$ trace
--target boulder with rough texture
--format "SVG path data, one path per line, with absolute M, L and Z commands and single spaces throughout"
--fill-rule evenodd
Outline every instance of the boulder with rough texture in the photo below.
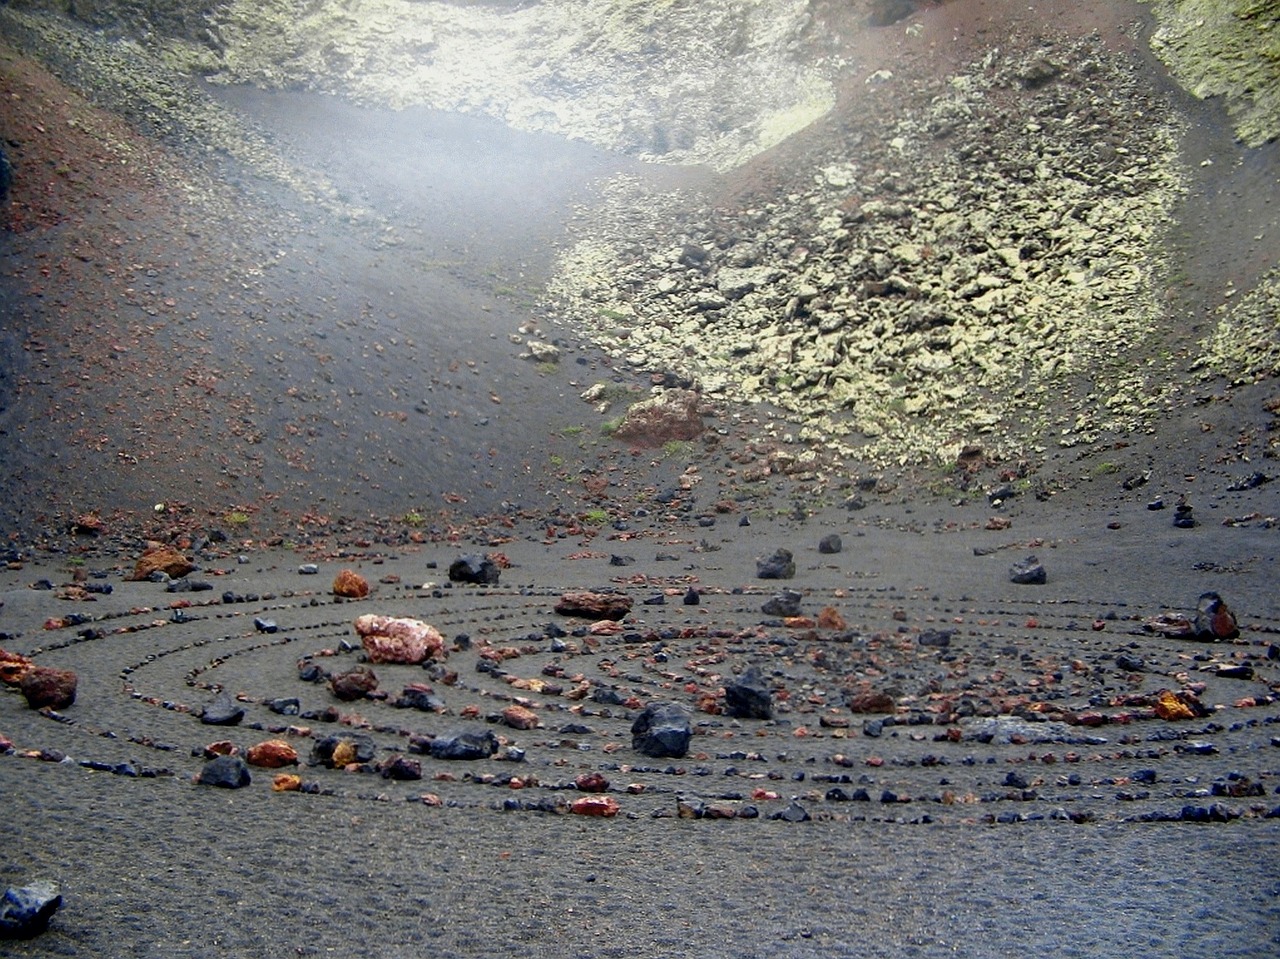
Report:
M 33 666 L 21 677 L 20 688 L 29 706 L 33 709 L 49 708 L 56 709 L 64 709 L 75 703 L 77 683 L 77 676 L 73 671 L 41 666 Z
M 262 742 L 249 748 L 246 757 L 248 764 L 264 768 L 280 768 L 290 765 L 296 765 L 299 761 L 298 753 L 294 747 L 287 742 L 277 739 Z
M 570 810 L 571 814 L 599 817 L 614 817 L 620 810 L 620 805 L 614 797 L 599 795 L 581 797 L 570 804 Z
M 619 439 L 642 447 L 662 447 L 666 442 L 694 440 L 703 432 L 703 423 L 699 408 L 699 395 L 692 390 L 669 389 L 651 398 L 634 404 L 628 409 L 613 435 Z
M 384 778 L 397 781 L 415 781 L 422 779 L 422 771 L 421 764 L 418 760 L 398 755 L 394 755 L 383 762 L 379 767 L 379 773 Z
M 481 732 L 465 731 L 457 731 L 434 737 L 430 744 L 429 751 L 433 758 L 445 760 L 467 760 L 486 759 L 498 752 L 499 744 L 496 737 L 492 732 L 486 730 Z
M 171 579 L 179 579 L 186 576 L 195 569 L 195 565 L 181 553 L 173 548 L 157 544 L 153 544 L 146 549 L 136 562 L 134 572 L 129 578 L 134 581 L 143 581 L 149 579 L 154 573 L 161 572 L 165 574 Z
M 350 702 L 363 698 L 369 693 L 377 689 L 378 681 L 375 672 L 363 666 L 358 666 L 347 672 L 335 675 L 328 682 L 333 695 L 343 702 Z
M 238 725 L 244 717 L 245 709 L 236 702 L 226 691 L 219 693 L 212 702 L 205 706 L 201 714 L 201 722 L 207 725 L 224 726 Z
M 783 618 L 795 617 L 801 615 L 801 608 L 802 594 L 796 590 L 784 589 L 762 605 L 761 611 L 767 615 Z
M 501 714 L 502 722 L 509 727 L 518 730 L 528 730 L 536 728 L 540 725 L 539 717 L 534 711 L 523 706 L 513 704 L 503 709 Z
M 0 900 L 0 939 L 22 939 L 34 937 L 46 930 L 53 916 L 63 904 L 58 885 L 50 880 L 37 880 L 25 886 L 8 888 Z
M 19 686 L 23 677 L 33 666 L 32 660 L 17 653 L 0 649 L 0 683 L 12 686 Z
M 445 657 L 444 639 L 433 626 L 415 619 L 366 614 L 355 619 L 354 626 L 369 661 L 376 664 L 383 663 L 416 665 L 424 662 L 428 659 Z
M 795 575 L 796 569 L 792 553 L 788 550 L 779 547 L 771 556 L 757 560 L 757 578 L 764 579 L 792 579 Z
M 345 569 L 337 573 L 332 584 L 332 594 L 338 597 L 356 599 L 361 599 L 367 597 L 371 591 L 366 578 L 351 570 Z
M 726 712 L 730 717 L 768 720 L 772 718 L 772 692 L 757 666 L 749 666 L 737 679 L 725 685 Z
M 596 620 L 621 620 L 629 613 L 632 605 L 632 598 L 622 593 L 606 593 L 587 591 L 568 591 L 561 596 L 555 607 L 555 611 L 562 615 L 588 618 Z
M 1047 575 L 1044 565 L 1034 556 L 1028 556 L 1026 560 L 1016 562 L 1010 566 L 1010 581 L 1016 584 L 1031 585 L 1044 585 L 1047 581 Z
M 633 749 L 652 758 L 679 758 L 686 755 L 692 734 L 689 716 L 679 705 L 672 703 L 655 703 L 649 705 L 637 716 L 631 728 Z
M 865 689 L 849 692 L 846 696 L 846 705 L 852 713 L 894 713 L 896 706 L 893 697 L 883 691 Z
M 245 761 L 237 756 L 220 756 L 204 764 L 196 780 L 199 785 L 227 788 L 241 788 L 251 784 L 251 775 Z
M 499 581 L 501 569 L 499 565 L 487 557 L 480 557 L 472 555 L 458 557 L 450 566 L 448 573 L 451 582 L 479 585 L 496 585 Z
M 819 541 L 818 548 L 819 553 L 828 555 L 833 554 L 839 554 L 842 550 L 842 539 L 838 534 L 832 533 L 825 536 Z

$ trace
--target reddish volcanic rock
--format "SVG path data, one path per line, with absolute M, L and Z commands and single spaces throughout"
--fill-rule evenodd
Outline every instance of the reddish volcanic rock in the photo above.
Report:
M 536 713 L 525 707 L 517 705 L 512 705 L 505 708 L 502 712 L 502 722 L 513 729 L 522 730 L 533 729 L 540 725 L 540 721 Z
M 332 586 L 333 595 L 344 598 L 361 599 L 367 597 L 370 592 L 369 584 L 363 576 L 351 570 L 344 569 L 335 576 Z
M 153 544 L 146 549 L 136 562 L 134 571 L 130 578 L 134 582 L 148 579 L 151 574 L 158 571 L 163 572 L 173 579 L 179 579 L 187 575 L 195 569 L 195 565 L 175 549 L 157 544 Z
M 893 698 L 883 691 L 861 690 L 849 694 L 846 700 L 846 704 L 850 711 L 856 713 L 891 713 L 895 711 L 895 704 Z
M 418 620 L 367 614 L 356 618 L 354 625 L 370 662 L 417 665 L 431 658 L 443 659 L 445 655 L 443 637 L 434 627 Z
M 702 419 L 698 409 L 699 397 L 695 391 L 671 389 L 633 405 L 629 408 L 614 433 L 615 437 L 640 446 L 659 447 L 670 441 L 685 441 L 694 439 L 700 435 L 703 429 Z
M 345 702 L 349 702 L 362 698 L 377 689 L 378 681 L 376 675 L 368 667 L 358 666 L 348 672 L 333 676 L 330 681 L 330 689 L 337 698 Z
M 63 709 L 73 704 L 76 698 L 77 676 L 73 671 L 33 665 L 22 677 L 20 684 L 21 691 L 31 709 L 51 708 L 56 709 Z
M 562 615 L 582 617 L 597 620 L 620 620 L 628 614 L 633 603 L 629 596 L 617 593 L 603 593 L 587 591 L 571 591 L 563 594 L 555 607 L 555 611 Z
M 279 768 L 289 765 L 297 765 L 299 758 L 296 749 L 288 743 L 282 740 L 269 740 L 250 747 L 246 755 L 246 761 L 251 765 L 267 768 Z
M 616 815 L 620 809 L 619 803 L 613 797 L 600 795 L 582 797 L 574 801 L 570 806 L 571 813 L 581 815 L 601 817 L 611 817 Z
M 590 772 L 579 775 L 575 780 L 575 786 L 579 791 L 587 793 L 603 793 L 609 789 L 609 781 L 600 772 Z
M 0 649 L 0 681 L 7 685 L 14 686 L 20 685 L 23 676 L 33 668 L 31 660 L 19 654 Z

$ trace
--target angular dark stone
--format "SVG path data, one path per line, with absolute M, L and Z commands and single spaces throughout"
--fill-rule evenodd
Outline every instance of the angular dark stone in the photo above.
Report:
M 482 732 L 466 731 L 457 731 L 434 737 L 429 746 L 430 755 L 435 759 L 448 760 L 469 760 L 486 759 L 498 752 L 499 744 L 496 737 L 492 732 L 486 730 Z
M 951 630 L 937 630 L 929 628 L 924 630 L 918 637 L 917 641 L 920 646 L 943 648 L 949 647 L 953 633 Z
M 34 937 L 46 930 L 53 916 L 62 905 L 62 899 L 57 884 L 49 880 L 37 880 L 25 886 L 8 888 L 0 900 L 0 939 L 22 939 Z
M 790 579 L 794 577 L 796 569 L 792 554 L 789 550 L 779 548 L 769 557 L 757 560 L 757 578 L 764 579 Z
M 804 807 L 799 804 L 796 800 L 792 800 L 786 808 L 773 813 L 769 817 L 770 820 L 794 823 L 805 822 L 810 820 L 810 815 Z
M 455 560 L 449 567 L 448 575 L 451 582 L 456 582 L 480 585 L 493 585 L 498 584 L 501 570 L 498 565 L 486 557 L 480 557 L 472 555 L 466 555 Z
M 300 712 L 300 701 L 296 698 L 277 698 L 266 703 L 268 709 L 274 713 L 281 715 L 292 716 L 297 716 Z
M 631 728 L 633 749 L 651 758 L 679 758 L 686 755 L 692 734 L 689 717 L 682 707 L 673 703 L 654 703 L 649 705 L 637 716 Z
M 764 603 L 760 609 L 767 615 L 783 618 L 801 616 L 801 606 L 802 594 L 796 591 L 787 589 L 782 591 Z
M 731 717 L 768 720 L 772 718 L 772 692 L 757 666 L 749 666 L 735 681 L 725 684 L 726 713 Z
M 839 535 L 833 533 L 825 536 L 819 541 L 818 548 L 819 553 L 824 554 L 839 554 L 842 550 L 842 541 Z
M 241 788 L 251 784 L 251 775 L 247 765 L 243 759 L 237 756 L 219 756 L 203 765 L 196 782 L 201 785 L 225 788 Z
M 1022 561 L 1016 562 L 1010 567 L 1010 581 L 1016 584 L 1033 585 L 1044 585 L 1047 581 L 1047 574 L 1044 567 L 1034 555 Z
M 225 726 L 231 726 L 238 725 L 245 716 L 245 709 L 236 702 L 226 691 L 218 694 L 213 701 L 204 707 L 201 716 L 201 722 L 206 725 Z
M 437 713 L 445 711 L 446 706 L 444 701 L 430 691 L 413 687 L 406 687 L 398 698 L 391 705 L 397 708 L 412 708 L 427 712 Z
M 1146 668 L 1145 662 L 1142 658 L 1125 654 L 1118 655 L 1115 661 L 1118 668 L 1127 672 L 1143 672 Z
M 422 778 L 422 770 L 420 761 L 397 755 L 389 758 L 381 765 L 379 771 L 383 778 L 400 781 L 414 781 Z

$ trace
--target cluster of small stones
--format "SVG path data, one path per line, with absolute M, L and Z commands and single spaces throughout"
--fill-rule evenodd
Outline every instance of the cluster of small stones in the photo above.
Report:
M 1025 58 L 1008 59 L 995 52 L 947 81 L 908 90 L 908 81 L 879 76 L 867 108 L 881 115 L 814 162 L 811 182 L 758 208 L 679 215 L 689 198 L 640 196 L 623 181 L 616 184 L 614 203 L 586 220 L 583 239 L 564 255 L 554 289 L 553 312 L 592 330 L 607 350 L 637 367 L 692 375 L 709 395 L 776 404 L 807 425 L 800 435 L 883 465 L 953 460 L 962 447 L 976 441 L 991 451 L 1026 455 L 1029 438 L 1050 435 L 1063 446 L 1089 441 L 1103 431 L 1142 429 L 1178 388 L 1168 360 L 1143 349 L 1161 336 L 1157 290 L 1161 225 L 1181 183 L 1166 113 L 1144 93 L 1126 64 L 1083 42 L 1045 48 Z

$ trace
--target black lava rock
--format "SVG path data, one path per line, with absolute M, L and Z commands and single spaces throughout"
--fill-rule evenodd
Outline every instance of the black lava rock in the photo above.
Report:
M 1047 582 L 1047 574 L 1045 568 L 1035 556 L 1030 556 L 1025 560 L 1014 563 L 1010 568 L 1010 581 L 1016 584 L 1043 585 Z
M 244 760 L 237 756 L 219 756 L 206 763 L 198 775 L 197 782 L 201 785 L 235 789 L 247 786 L 251 783 L 251 774 Z
M 725 685 L 726 712 L 730 717 L 769 720 L 773 715 L 771 690 L 757 667 L 751 665 L 734 681 Z
M 633 749 L 647 756 L 655 758 L 679 758 L 686 755 L 692 734 L 692 729 L 688 715 L 680 706 L 673 703 L 654 703 L 647 706 L 636 718 L 631 728 Z
M 62 905 L 62 899 L 57 884 L 48 880 L 37 880 L 25 886 L 8 888 L 0 900 L 0 939 L 20 939 L 33 937 L 45 931 L 53 916 Z
M 802 594 L 793 590 L 784 590 L 762 604 L 761 611 L 767 615 L 784 618 L 797 616 L 801 615 L 801 606 Z
M 842 550 L 842 541 L 839 535 L 833 533 L 825 536 L 819 541 L 818 548 L 819 553 L 824 554 L 839 554 Z
M 487 557 L 479 557 L 472 555 L 467 555 L 456 559 L 449 567 L 448 575 L 451 582 L 455 582 L 479 585 L 497 585 L 500 575 L 500 567 Z
M 212 702 L 204 707 L 201 717 L 201 722 L 206 725 L 225 726 L 231 726 L 238 725 L 244 717 L 246 710 L 233 700 L 229 693 L 224 691 L 218 694 Z
M 435 737 L 431 742 L 429 748 L 430 755 L 435 759 L 448 760 L 469 760 L 486 759 L 497 753 L 499 745 L 496 736 L 491 732 L 486 730 L 482 732 L 464 731 L 454 732 Z
M 790 579 L 794 577 L 796 569 L 792 554 L 789 550 L 779 548 L 769 557 L 757 560 L 757 578 L 764 579 Z

